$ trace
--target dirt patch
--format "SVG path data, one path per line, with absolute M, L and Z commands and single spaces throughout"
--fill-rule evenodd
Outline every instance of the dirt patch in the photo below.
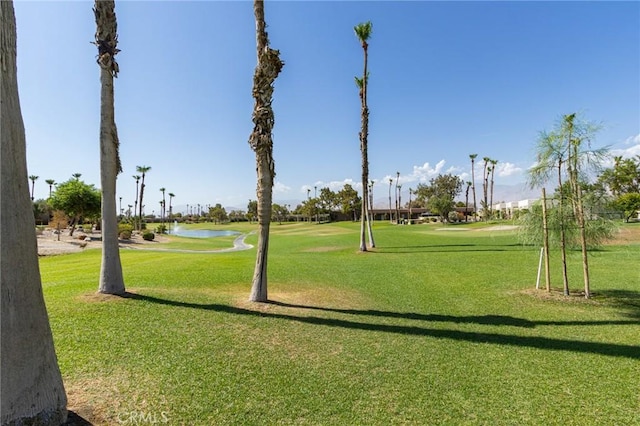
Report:
M 323 287 L 301 290 L 269 290 L 269 303 L 257 303 L 248 301 L 248 295 L 246 292 L 233 298 L 233 302 L 234 306 L 245 309 L 262 312 L 278 312 L 294 310 L 310 312 L 314 310 L 336 310 L 365 309 L 369 306 L 367 298 L 359 292 L 350 290 Z M 273 284 L 272 287 L 277 287 L 277 284 Z
M 343 247 L 333 246 L 325 246 L 321 247 L 316 247 L 305 250 L 302 251 L 304 252 L 327 252 L 341 250 L 342 248 Z
M 584 291 L 575 290 L 571 291 L 569 296 L 565 296 L 563 293 L 563 289 L 557 288 L 552 288 L 550 292 L 547 292 L 545 288 L 538 289 L 532 288 L 523 290 L 519 293 L 541 300 L 548 300 L 566 303 L 595 304 L 596 306 L 599 302 L 593 299 L 599 295 L 595 292 L 591 292 L 591 298 L 586 300 Z
M 613 239 L 608 241 L 603 244 L 607 245 L 625 245 L 629 244 L 640 243 L 640 224 L 633 224 L 620 227 L 618 232 L 615 235 Z

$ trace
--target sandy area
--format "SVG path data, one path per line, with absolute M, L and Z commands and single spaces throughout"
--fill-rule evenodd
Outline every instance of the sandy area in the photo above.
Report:
M 82 251 L 87 249 L 100 248 L 102 244 L 100 232 L 85 232 L 78 230 L 75 231 L 73 236 L 70 236 L 68 230 L 62 230 L 58 240 L 58 235 L 51 230 L 46 230 L 37 235 L 38 251 L 38 255 L 43 256 L 63 254 Z M 166 241 L 166 237 L 156 234 L 154 241 L 146 241 L 138 234 L 134 234 L 130 240 L 120 240 L 120 246 L 124 248 L 134 246 L 139 247 L 146 246 L 150 248 L 159 243 Z

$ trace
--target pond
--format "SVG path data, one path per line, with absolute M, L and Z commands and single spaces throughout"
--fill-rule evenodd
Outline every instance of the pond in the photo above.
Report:
M 187 230 L 179 227 L 172 230 L 170 234 L 183 237 L 200 238 L 207 238 L 220 237 L 227 236 L 240 235 L 240 232 L 227 230 L 217 230 L 195 229 L 191 229 Z

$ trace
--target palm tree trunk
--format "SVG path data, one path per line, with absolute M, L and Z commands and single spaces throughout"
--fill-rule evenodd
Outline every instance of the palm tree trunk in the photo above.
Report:
M 474 160 L 472 157 L 471 163 L 472 167 L 471 172 L 472 170 L 472 185 L 473 201 L 474 211 L 473 215 L 475 220 L 476 216 L 477 208 L 476 196 L 475 177 L 474 164 Z
M 99 292 L 110 294 L 123 294 L 125 289 L 119 250 L 116 196 L 116 184 L 117 174 L 121 171 L 118 150 L 119 143 L 115 121 L 114 106 L 114 92 L 113 79 L 118 70 L 114 57 L 117 52 L 116 46 L 117 42 L 115 4 L 113 0 L 96 0 L 94 8 L 97 28 L 96 35 L 96 41 L 99 51 L 99 57 L 101 90 L 100 127 L 100 159 L 102 202 L 101 206 L 102 222 L 102 258 L 99 283 Z
M 44 300 L 39 269 L 36 238 L 27 177 L 25 131 L 19 102 L 16 63 L 16 30 L 13 3 L 9 1 L 0 1 L 0 126 L 0 140 L 2 151 L 0 158 L 0 214 L 2 225 L 0 229 L 0 320 L 2 328 L 0 335 L 0 369 L 1 373 L 0 414 L 0 424 L 63 424 L 67 419 L 66 395 L 56 357 L 53 340 Z
M 494 184 L 495 164 L 492 164 L 491 173 L 490 192 L 490 201 L 489 203 L 491 213 L 493 217 L 493 204 Z
M 254 0 L 254 12 L 256 23 L 257 63 L 254 75 L 253 86 L 254 108 L 252 119 L 254 127 L 249 139 L 249 144 L 256 154 L 257 176 L 257 208 L 259 231 L 257 254 L 250 297 L 251 302 L 268 302 L 267 283 L 267 261 L 269 241 L 269 232 L 272 209 L 272 191 L 275 174 L 275 167 L 272 154 L 273 150 L 272 131 L 274 123 L 274 116 L 272 107 L 273 85 L 284 64 L 279 57 L 279 51 L 271 49 L 269 45 L 264 14 L 264 2 L 260 0 Z
M 145 184 L 144 182 L 145 178 L 145 174 L 143 173 L 142 175 L 140 187 L 139 204 L 139 213 L 138 224 L 140 232 L 142 230 L 143 216 L 143 199 Z

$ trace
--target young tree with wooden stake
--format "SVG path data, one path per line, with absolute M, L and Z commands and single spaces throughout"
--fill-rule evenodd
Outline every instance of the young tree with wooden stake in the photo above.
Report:
M 270 48 L 266 28 L 263 0 L 254 0 L 254 12 L 256 24 L 257 60 L 253 81 L 254 110 L 252 116 L 254 127 L 249 139 L 249 143 L 256 155 L 257 185 L 257 212 L 259 228 L 257 254 L 251 291 L 250 300 L 256 302 L 268 302 L 267 285 L 267 259 L 269 243 L 269 233 L 272 209 L 272 191 L 275 175 L 275 167 L 273 157 L 273 148 L 272 131 L 274 124 L 274 115 L 272 107 L 272 101 L 274 88 L 273 84 L 285 64 L 279 57 L 279 51 Z
M 1 149 L 0 162 L 0 216 L 2 225 L 0 229 L 0 305 L 0 370 L 1 374 L 0 411 L 0 425 L 61 425 L 67 420 L 67 400 L 56 356 L 52 334 L 44 300 L 38 258 L 36 237 L 27 174 L 25 132 L 18 94 L 16 49 L 16 23 L 12 1 L 0 1 L 0 138 Z

